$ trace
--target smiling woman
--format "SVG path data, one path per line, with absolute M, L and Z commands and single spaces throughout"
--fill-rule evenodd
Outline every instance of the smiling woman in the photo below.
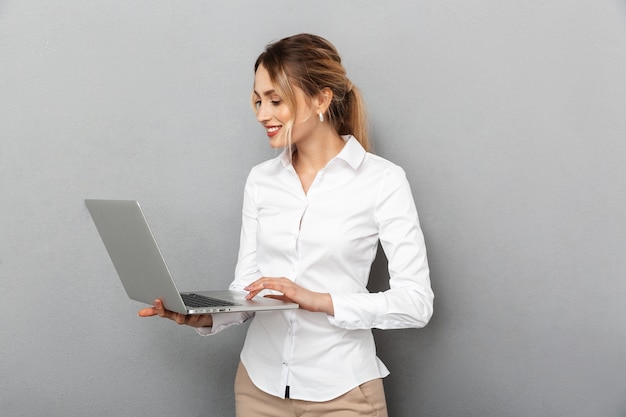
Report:
M 141 316 L 158 315 L 195 327 L 201 335 L 215 334 L 230 326 L 251 320 L 235 383 L 236 410 L 239 417 L 299 416 L 299 407 L 304 407 L 315 415 L 368 416 L 388 416 L 382 380 L 390 372 L 377 357 L 371 329 L 418 328 L 428 324 L 434 309 L 424 240 L 410 188 L 403 169 L 394 164 L 370 153 L 364 109 L 360 94 L 347 77 L 339 55 L 333 45 L 319 36 L 300 34 L 269 45 L 256 61 L 253 97 L 257 120 L 264 126 L 271 147 L 284 149 L 280 156 L 255 166 L 249 174 L 244 191 L 239 255 L 231 290 L 246 292 L 248 300 L 260 295 L 299 303 L 300 309 L 288 311 L 216 314 L 191 318 L 164 310 L 159 300 L 150 308 L 140 311 Z M 390 289 L 380 293 L 368 293 L 367 286 L 371 267 L 380 241 L 389 265 Z

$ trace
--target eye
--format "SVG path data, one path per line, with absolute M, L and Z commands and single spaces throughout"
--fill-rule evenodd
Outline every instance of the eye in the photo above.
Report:
M 254 103 L 254 105 L 257 111 L 258 111 L 261 105 L 261 100 L 256 100 Z
M 272 105 L 277 106 L 278 106 L 283 102 L 280 100 L 271 100 Z

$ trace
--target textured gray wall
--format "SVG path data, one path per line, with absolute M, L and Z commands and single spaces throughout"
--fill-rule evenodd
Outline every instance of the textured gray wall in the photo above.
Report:
M 305 30 L 326 36 L 339 47 L 352 80 L 364 90 L 370 112 L 376 152 L 406 167 L 427 239 L 436 299 L 435 317 L 426 329 L 376 332 L 380 355 L 393 373 L 385 380 L 392 417 L 445 417 L 626 416 L 626 3 L 622 0 L 482 1 L 222 2 L 199 0 L 62 0 L 0 1 L 0 408 L 2 416 L 233 416 L 232 382 L 245 327 L 208 339 L 170 323 L 135 317 L 139 305 L 126 298 L 82 201 L 89 197 L 140 199 L 182 289 L 228 284 L 232 276 L 237 250 L 243 182 L 251 166 L 274 155 L 249 106 L 253 61 L 268 41 Z M 376 262 L 372 288 L 384 288 L 384 258 Z

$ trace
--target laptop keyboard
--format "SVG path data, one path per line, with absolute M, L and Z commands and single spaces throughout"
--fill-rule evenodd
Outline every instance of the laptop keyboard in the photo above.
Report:
M 231 306 L 236 305 L 235 303 L 224 300 L 209 297 L 191 293 L 181 294 L 183 300 L 186 306 L 200 308 L 204 307 L 208 307 Z

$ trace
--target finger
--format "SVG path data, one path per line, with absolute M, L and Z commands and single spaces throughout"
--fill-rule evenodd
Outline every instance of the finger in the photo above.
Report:
M 173 319 L 172 315 L 174 315 L 170 311 L 165 309 L 161 300 L 157 299 L 154 303 L 154 308 L 159 316 L 168 318 Z
M 156 315 L 158 315 L 158 312 L 152 307 L 147 308 L 141 309 L 138 313 L 139 316 L 142 317 L 150 317 Z
M 257 290 L 255 291 L 251 291 L 247 294 L 245 298 L 248 300 L 251 300 L 253 298 L 261 292 L 261 290 Z
M 263 289 L 275 291 L 282 293 L 277 295 L 280 295 L 290 293 L 293 295 L 294 284 L 288 280 L 284 281 L 280 280 L 271 280 L 273 281 L 263 282 Z M 273 294 L 276 295 L 278 294 Z
M 292 300 L 288 297 L 284 295 L 279 295 L 267 294 L 269 295 L 265 295 L 264 298 L 269 298 L 278 300 L 290 303 L 294 301 Z
M 244 290 L 252 292 L 253 291 L 259 291 L 263 289 L 264 283 L 269 279 L 265 278 L 261 278 L 245 287 Z
M 141 310 L 150 315 L 157 315 L 163 318 L 167 318 L 172 320 L 176 320 L 178 313 L 173 312 L 165 309 L 164 305 L 160 299 L 154 300 L 154 305 L 152 308 L 148 308 Z
M 289 290 L 290 286 L 293 286 L 293 282 L 286 278 L 277 278 L 263 277 L 252 283 L 243 289 L 250 292 L 245 298 L 249 300 L 253 298 L 257 295 L 264 290 L 272 290 L 284 293 Z
M 249 290 L 250 292 L 245 298 L 249 300 L 253 298 L 263 291 L 266 290 L 273 290 L 282 292 L 281 287 L 273 284 L 272 283 L 268 281 L 261 284 L 259 288 L 253 288 Z
M 265 289 L 267 278 L 262 278 L 258 280 L 245 287 L 244 289 L 249 292 L 245 299 L 249 300 L 253 298 Z
M 158 299 L 154 301 L 154 305 L 152 307 L 148 307 L 140 310 L 138 314 L 142 317 L 148 317 L 156 315 L 160 315 L 163 316 L 162 311 L 163 313 L 164 309 L 162 303 L 160 299 Z

